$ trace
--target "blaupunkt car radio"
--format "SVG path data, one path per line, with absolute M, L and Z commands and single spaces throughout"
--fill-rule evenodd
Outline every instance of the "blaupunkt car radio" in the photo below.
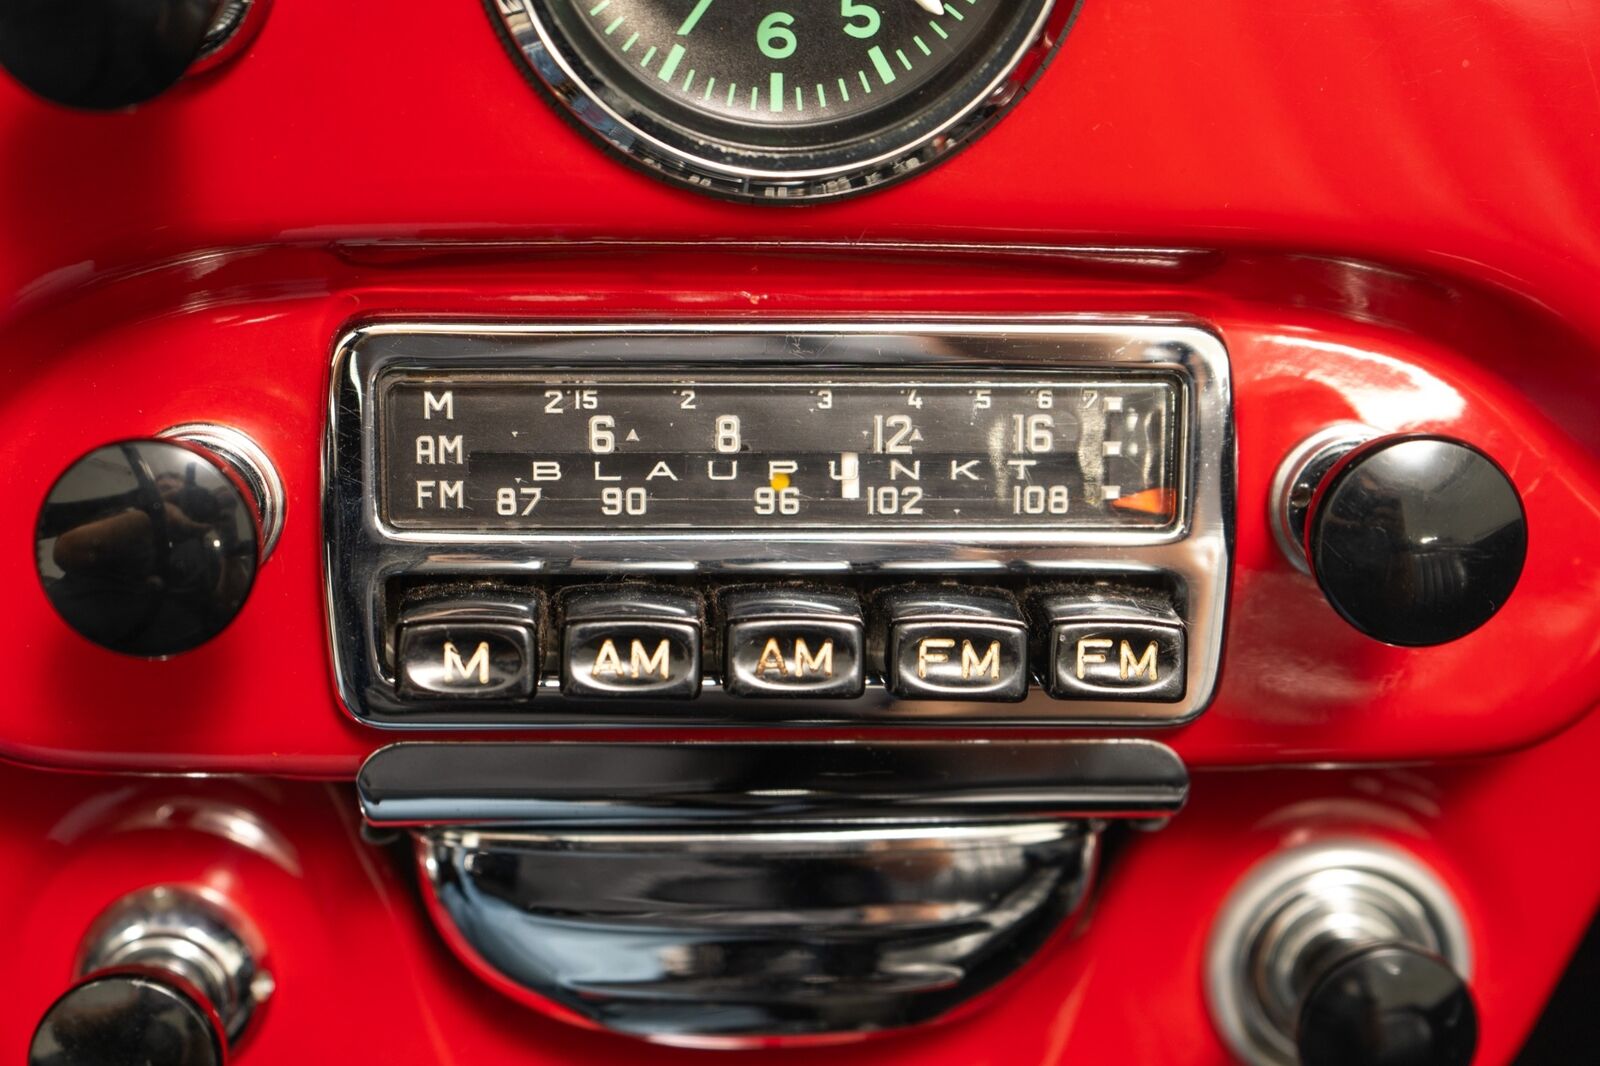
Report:
M 1189 323 L 1052 321 L 654 326 L 368 325 L 339 342 L 332 381 L 325 508 L 330 614 L 342 695 L 354 715 L 379 725 L 421 727 L 724 723 L 955 722 L 1167 723 L 1192 717 L 1211 697 L 1220 647 L 1231 541 L 1233 456 L 1227 357 L 1217 337 Z

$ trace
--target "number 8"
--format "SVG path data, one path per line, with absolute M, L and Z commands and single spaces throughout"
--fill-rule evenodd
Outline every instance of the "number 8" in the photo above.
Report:
M 715 424 L 716 430 L 715 448 L 718 453 L 734 453 L 740 451 L 742 445 L 741 436 L 741 426 L 739 417 L 734 415 L 717 416 Z

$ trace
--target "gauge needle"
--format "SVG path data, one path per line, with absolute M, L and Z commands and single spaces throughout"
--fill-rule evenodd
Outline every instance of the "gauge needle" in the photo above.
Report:
M 919 6 L 931 13 L 935 15 L 944 15 L 944 9 L 942 0 L 916 0 Z

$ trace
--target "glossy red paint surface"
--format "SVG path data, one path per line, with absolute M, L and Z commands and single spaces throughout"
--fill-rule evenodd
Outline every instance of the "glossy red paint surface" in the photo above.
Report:
M 560 1024 L 508 1002 L 463 969 L 426 921 L 407 860 L 359 843 L 350 789 L 281 778 L 344 778 L 391 735 L 355 725 L 338 707 L 329 676 L 320 585 L 319 448 L 332 340 L 350 324 L 378 317 L 658 320 L 1040 314 L 1196 316 L 1226 339 L 1234 364 L 1239 445 L 1236 567 L 1222 689 L 1194 725 L 1157 732 L 1198 769 L 1193 803 L 1164 833 L 1135 839 L 1110 867 L 1090 923 L 957 1021 L 852 1048 L 782 1054 L 796 1063 L 1224 1062 L 1200 993 L 1203 940 L 1225 891 L 1258 856 L 1311 835 L 1368 832 L 1415 850 L 1459 893 L 1477 944 L 1484 1064 L 1510 1060 L 1600 895 L 1600 847 L 1586 787 L 1600 742 L 1600 577 L 1595 570 L 1600 451 L 1600 5 L 1558 0 L 1463 0 L 1429 3 L 1091 0 L 1038 87 L 996 131 L 943 166 L 881 194 L 828 206 L 773 208 L 706 200 L 621 166 L 560 119 L 520 78 L 475 0 L 281 0 L 243 58 L 129 115 L 73 115 L 33 100 L 0 77 L 0 359 L 3 363 L 0 524 L 0 645 L 8 651 L 0 756 L 60 768 L 274 774 L 239 780 L 145 779 L 0 768 L 0 885 L 19 963 L 0 972 L 0 1060 L 17 1061 L 38 1016 L 66 984 L 77 939 L 94 914 L 126 890 L 162 881 L 202 883 L 228 895 L 263 935 L 280 989 L 240 1062 L 704 1062 Z M 268 447 L 289 485 L 289 525 L 244 614 L 221 640 L 173 663 L 135 663 L 88 646 L 51 616 L 31 570 L 32 520 L 44 490 L 67 462 L 99 443 L 197 419 L 235 423 Z M 1454 432 L 1494 455 L 1525 495 L 1531 530 L 1526 576 L 1503 614 L 1460 644 L 1426 651 L 1389 650 L 1351 632 L 1277 552 L 1266 525 L 1267 486 L 1283 453 L 1321 425 L 1355 418 L 1380 429 Z M 1431 763 L 1388 770 L 1219 769 L 1297 763 Z
M 958 239 L 1283 248 L 1456 270 L 1497 280 L 1590 327 L 1600 315 L 1590 296 L 1600 242 L 1592 192 L 1600 164 L 1600 97 L 1596 77 L 1600 8 L 1566 0 L 1459 0 L 1442 17 L 1437 4 L 1347 0 L 1310 6 L 1243 0 L 1088 0 L 1052 66 L 1005 123 L 976 146 L 921 179 L 854 202 L 789 210 L 723 203 L 661 185 L 602 154 L 540 100 L 503 53 L 486 14 L 474 0 L 353 0 L 335 5 L 286 0 L 241 60 L 130 115 L 69 115 L 0 84 L 8 188 L 0 201 L 0 292 L 68 289 L 95 272 L 204 248 L 341 237 L 440 237 L 660 239 Z
M 237 623 L 210 645 L 166 664 L 130 660 L 91 646 L 57 621 L 44 598 L 25 550 L 0 555 L 0 579 L 17 591 L 0 636 L 24 652 L 12 674 L 12 698 L 0 707 L 0 751 L 23 761 L 84 766 L 350 775 L 366 754 L 399 735 L 353 724 L 335 700 L 328 669 L 320 582 L 319 451 L 332 340 L 353 321 L 406 315 L 630 320 L 763 315 L 790 319 L 887 313 L 892 315 L 1186 312 L 1213 326 L 1231 347 L 1239 447 L 1237 559 L 1223 680 L 1215 704 L 1191 726 L 1147 732 L 1171 741 L 1192 765 L 1391 760 L 1487 752 L 1525 745 L 1570 723 L 1600 698 L 1600 576 L 1567 534 L 1599 526 L 1600 472 L 1580 443 L 1588 428 L 1570 416 L 1556 423 L 1523 393 L 1562 390 L 1592 374 L 1569 357 L 1522 362 L 1513 376 L 1493 361 L 1503 335 L 1557 337 L 1546 316 L 1430 279 L 1403 279 L 1341 265 L 1215 256 L 1169 266 L 997 260 L 985 254 L 929 256 L 866 251 L 811 255 L 698 253 L 693 277 L 681 276 L 681 254 L 551 249 L 423 255 L 283 251 L 178 266 L 103 286 L 56 310 L 23 317 L 4 334 L 22 366 L 6 404 L 0 459 L 14 474 L 4 517 L 14 544 L 27 544 L 35 507 L 60 469 L 91 445 L 192 420 L 219 420 L 250 432 L 276 459 L 290 495 L 286 530 Z M 1380 430 L 1453 433 L 1482 447 L 1506 468 L 1524 495 L 1532 534 L 1526 574 L 1506 608 L 1483 629 L 1448 647 L 1407 651 L 1383 647 L 1348 628 L 1274 546 L 1267 524 L 1268 487 L 1281 456 L 1321 426 L 1353 420 Z M 1368 321 L 1356 320 L 1338 288 L 1313 305 L 1318 285 L 1357 290 Z
M 1200 987 L 1205 944 L 1216 911 L 1236 881 L 1262 856 L 1299 842 L 1352 835 L 1393 843 L 1429 863 L 1458 896 L 1476 944 L 1474 987 L 1482 1018 L 1481 1065 L 1506 1063 L 1520 1045 L 1595 905 L 1600 879 L 1600 831 L 1591 820 L 1534 816 L 1532 811 L 1582 811 L 1600 719 L 1591 719 L 1541 747 L 1497 759 L 1413 770 L 1216 772 L 1197 775 L 1191 805 L 1163 831 L 1133 836 L 1108 859 L 1096 901 L 1075 938 L 1056 941 L 1014 978 L 951 1021 L 854 1045 L 782 1052 L 700 1052 L 655 1048 L 548 1019 L 484 985 L 455 959 L 422 913 L 407 847 L 376 848 L 359 840 L 353 792 L 348 786 L 290 782 L 98 777 L 0 767 L 1 910 L 8 915 L 13 963 L 0 972 L 0 1059 L 18 1062 L 38 1017 L 69 980 L 76 942 L 93 917 L 123 893 L 155 883 L 179 883 L 218 891 L 249 918 L 277 987 L 239 1063 L 329 1062 L 574 1064 L 599 1062 L 756 1063 L 775 1056 L 798 1066 L 945 1062 L 1018 1066 L 1081 1062 L 1218 1065 L 1228 1061 L 1208 1019 Z

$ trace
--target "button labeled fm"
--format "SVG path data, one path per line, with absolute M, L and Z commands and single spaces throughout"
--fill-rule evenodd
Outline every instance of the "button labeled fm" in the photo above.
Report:
M 961 681 L 969 681 L 987 676 L 990 681 L 997 681 L 1000 676 L 1001 643 L 997 640 L 990 640 L 981 657 L 970 639 L 961 639 L 960 644 L 959 669 Z M 951 653 L 957 644 L 957 639 L 949 637 L 928 637 L 917 641 L 917 674 L 920 679 L 927 679 L 930 665 L 936 666 L 953 662 Z
M 1179 622 L 1093 620 L 1056 624 L 1051 629 L 1051 660 L 1045 680 L 1051 695 L 1062 699 L 1166 702 L 1181 700 L 1186 688 L 1185 632 Z

